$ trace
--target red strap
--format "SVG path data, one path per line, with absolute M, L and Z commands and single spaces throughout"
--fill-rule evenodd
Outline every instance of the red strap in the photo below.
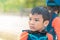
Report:
M 20 40 L 27 40 L 28 36 L 28 33 L 26 32 L 22 32 L 22 34 L 20 36 Z
M 51 34 L 47 33 L 48 39 L 49 40 L 53 40 L 53 36 Z

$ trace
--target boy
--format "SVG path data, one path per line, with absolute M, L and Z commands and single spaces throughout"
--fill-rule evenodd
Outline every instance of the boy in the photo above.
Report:
M 21 35 L 20 38 L 20 40 L 53 40 L 53 39 L 52 35 L 46 32 L 45 29 L 49 23 L 50 17 L 49 12 L 47 11 L 48 10 L 42 7 L 36 7 L 34 8 L 33 8 L 30 15 L 29 16 L 29 26 L 31 30 L 24 30 Z

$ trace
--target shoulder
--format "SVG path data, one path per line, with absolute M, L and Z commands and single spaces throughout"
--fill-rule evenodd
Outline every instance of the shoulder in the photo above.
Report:
M 20 40 L 27 40 L 28 36 L 28 32 L 27 31 L 23 31 L 20 36 Z

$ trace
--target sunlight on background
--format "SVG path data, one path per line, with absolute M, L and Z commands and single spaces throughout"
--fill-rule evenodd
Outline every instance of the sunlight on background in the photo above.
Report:
M 29 29 L 28 24 L 28 17 L 27 16 L 25 17 L 18 16 L 8 15 L 0 15 L 0 40 L 18 40 L 21 32 L 23 29 Z
M 3 40 L 1 37 L 0 40 Z

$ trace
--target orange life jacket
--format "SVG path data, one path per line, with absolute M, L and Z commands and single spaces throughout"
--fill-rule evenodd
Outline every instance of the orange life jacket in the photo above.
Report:
M 20 40 L 27 40 L 28 36 L 28 33 L 26 32 L 22 32 L 22 34 L 20 36 Z M 47 33 L 48 39 L 49 40 L 53 40 L 53 36 L 51 34 Z
M 60 17 L 56 17 L 52 22 L 52 25 L 56 33 L 57 37 L 58 40 L 60 40 Z

